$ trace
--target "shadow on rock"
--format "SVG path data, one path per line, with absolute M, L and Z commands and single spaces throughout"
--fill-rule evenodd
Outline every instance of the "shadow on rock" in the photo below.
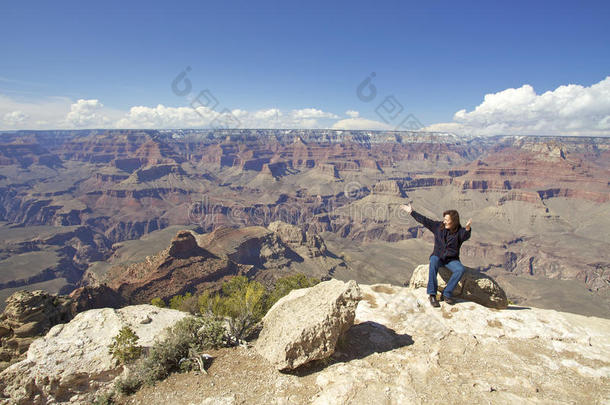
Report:
M 334 354 L 329 358 L 311 362 L 291 372 L 291 373 L 299 376 L 303 376 L 318 372 L 327 367 L 333 364 L 338 363 L 348 362 L 355 359 L 362 359 L 374 353 L 381 353 L 397 349 L 406 346 L 412 345 L 414 342 L 411 336 L 407 334 L 398 334 L 393 330 L 381 324 L 371 321 L 367 321 L 359 324 L 353 325 L 339 340 Z

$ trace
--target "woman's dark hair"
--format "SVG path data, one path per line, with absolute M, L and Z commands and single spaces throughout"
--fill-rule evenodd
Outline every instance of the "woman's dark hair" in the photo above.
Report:
M 458 212 L 455 210 L 448 210 L 443 212 L 443 218 L 447 215 L 449 215 L 453 223 L 453 226 L 451 230 L 450 228 L 451 233 L 457 231 L 460 227 L 460 221 Z

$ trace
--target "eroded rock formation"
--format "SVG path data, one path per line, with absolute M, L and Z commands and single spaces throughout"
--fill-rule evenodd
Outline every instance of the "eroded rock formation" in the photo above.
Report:
M 580 137 L 535 137 L 503 136 L 484 138 L 460 137 L 449 134 L 416 132 L 308 130 L 136 130 L 26 131 L 0 134 L 0 220 L 8 222 L 5 232 L 12 226 L 33 230 L 18 243 L 0 246 L 0 258 L 5 259 L 16 254 L 53 249 L 59 256 L 57 262 L 34 273 L 28 265 L 16 268 L 9 263 L 0 263 L 16 271 L 0 280 L 0 289 L 12 288 L 53 281 L 64 283 L 56 289 L 64 293 L 79 286 L 89 263 L 107 260 L 113 253 L 113 245 L 174 225 L 197 225 L 200 232 L 212 232 L 219 228 L 264 227 L 278 220 L 300 227 L 311 235 L 328 231 L 355 243 L 390 242 L 426 237 L 421 229 L 396 215 L 396 207 L 409 199 L 439 213 L 448 208 L 456 208 L 486 225 L 477 229 L 479 241 L 468 246 L 478 269 L 500 269 L 513 274 L 561 280 L 571 280 L 606 298 L 610 292 L 608 244 L 604 214 L 610 201 L 610 141 L 606 138 Z M 275 247 L 268 252 L 271 258 L 297 250 L 271 234 L 262 244 Z M 77 227 L 52 240 L 36 240 L 35 234 L 50 226 L 58 228 Z M 331 272 L 334 265 L 323 264 L 320 274 Z M 508 243 L 520 238 L 527 243 Z M 378 271 L 395 272 L 395 267 Z

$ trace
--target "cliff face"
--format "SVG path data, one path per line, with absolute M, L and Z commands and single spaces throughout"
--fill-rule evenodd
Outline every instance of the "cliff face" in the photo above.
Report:
M 239 229 L 220 228 L 208 234 L 197 234 L 187 230 L 179 231 L 170 243 L 169 247 L 139 262 L 128 265 L 114 265 L 106 274 L 103 281 L 111 288 L 118 292 L 126 301 L 136 304 L 149 303 L 154 298 L 161 298 L 167 301 L 177 294 L 192 293 L 200 293 L 206 290 L 218 290 L 227 276 L 244 275 L 267 284 L 272 284 L 276 278 L 300 272 L 319 278 L 329 277 L 336 266 L 345 266 L 344 262 L 327 250 L 323 240 L 317 235 L 309 235 L 296 227 L 285 223 L 277 222 L 268 228 L 260 227 L 247 227 Z

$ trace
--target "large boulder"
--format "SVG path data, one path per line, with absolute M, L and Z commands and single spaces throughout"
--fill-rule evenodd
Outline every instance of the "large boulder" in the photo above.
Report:
M 508 300 L 505 292 L 493 278 L 476 270 L 466 267 L 466 270 L 460 281 L 452 293 L 453 297 L 469 300 L 490 308 L 503 309 L 508 307 Z M 409 287 L 414 288 L 427 288 L 429 268 L 429 264 L 420 265 L 415 269 L 409 282 Z M 446 267 L 440 267 L 437 278 L 439 291 L 443 291 L 452 274 Z
M 263 319 L 263 328 L 255 345 L 256 350 L 279 370 L 291 370 L 311 361 L 326 358 L 333 354 L 338 338 L 353 325 L 356 307 L 361 297 L 360 288 L 355 281 L 344 282 L 333 279 L 318 284 L 310 288 L 294 290 L 280 300 L 274 305 Z
M 164 309 L 149 305 L 139 305 L 116 309 L 95 309 L 79 313 L 69 323 L 56 325 L 43 337 L 32 342 L 28 349 L 26 359 L 9 367 L 0 374 L 0 398 L 11 398 L 11 403 L 26 404 L 40 404 L 70 401 L 72 403 L 91 403 L 97 392 L 106 390 L 115 378 L 123 372 L 123 368 L 119 366 L 109 353 L 109 346 L 123 326 L 129 326 L 139 337 L 138 346 L 151 347 L 155 338 L 163 336 L 163 330 L 189 314 L 174 310 Z

